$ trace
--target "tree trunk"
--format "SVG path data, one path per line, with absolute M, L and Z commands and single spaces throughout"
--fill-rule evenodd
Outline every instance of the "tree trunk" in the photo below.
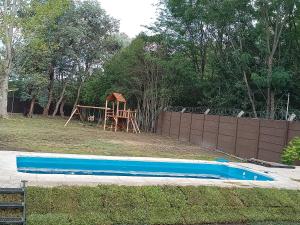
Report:
M 274 119 L 275 117 L 275 92 L 273 91 L 271 91 L 270 96 L 270 119 Z
M 51 103 L 52 103 L 53 95 L 54 79 L 54 69 L 52 64 L 49 65 L 49 70 L 48 75 L 49 73 L 49 78 L 48 95 L 48 101 L 43 111 L 43 116 L 48 116 Z
M 248 97 L 250 101 L 252 108 L 253 113 L 255 118 L 257 118 L 257 115 L 256 108 L 254 100 L 252 96 L 252 91 L 249 85 L 246 73 L 244 72 L 243 71 L 243 75 L 245 83 L 246 84 Z
M 0 118 L 6 118 L 8 117 L 7 108 L 7 103 L 8 85 L 8 75 L 7 77 L 5 73 L 3 77 L 2 73 L 0 76 Z
M 61 100 L 60 109 L 60 116 L 64 118 L 65 117 L 64 110 L 64 106 L 66 102 L 66 98 L 63 98 L 62 102 Z
M 81 82 L 78 88 L 77 92 L 77 96 L 73 106 L 72 113 L 74 111 L 77 105 L 79 100 L 82 87 L 83 83 L 84 82 Z
M 34 109 L 36 98 L 37 97 L 33 96 L 32 100 L 31 100 L 29 112 L 27 116 L 27 117 L 32 118 L 32 117 L 34 110 Z
M 269 17 L 270 18 L 268 13 L 267 10 L 265 14 L 266 16 L 265 20 L 266 28 L 266 32 L 267 50 L 268 54 L 267 63 L 267 67 L 268 71 L 267 78 L 268 83 L 267 92 L 267 118 L 269 118 L 273 119 L 275 114 L 275 93 L 273 89 L 272 91 L 272 82 L 273 64 L 274 56 L 278 48 L 279 42 L 284 26 L 285 23 L 288 17 L 289 16 L 281 16 L 283 17 L 278 16 L 276 17 L 275 28 L 273 31 L 273 39 L 271 43 L 270 39 L 271 41 L 271 35 L 270 28 L 272 25 L 269 21 Z M 279 13 L 280 8 L 278 8 L 276 13 L 280 16 L 280 11 Z
M 268 85 L 267 90 L 267 110 L 266 108 L 267 114 L 267 118 L 271 118 L 271 91 L 272 93 L 271 88 L 272 77 L 273 69 L 273 56 L 269 56 L 267 64 L 268 65 L 267 82 Z
M 206 62 L 207 56 L 206 57 L 207 53 L 207 46 L 205 45 L 204 44 L 201 56 L 201 79 L 203 79 L 205 71 L 206 66 Z
M 0 117 L 7 118 L 8 116 L 7 109 L 7 105 L 8 83 L 8 79 L 11 72 L 12 56 L 12 43 L 14 27 L 14 22 L 10 20 L 4 20 L 4 24 L 3 25 L 5 33 L 3 38 L 4 42 L 5 50 L 5 56 L 3 61 L 4 63 L 4 67 L 0 68 Z M 16 14 L 16 9 L 17 1 L 15 0 L 12 1 L 4 0 L 3 5 L 3 10 L 2 14 L 5 16 L 10 16 L 10 18 L 14 18 Z
M 57 102 L 53 113 L 52 116 L 55 117 L 58 111 L 59 107 L 59 106 L 61 103 L 64 97 L 65 92 L 67 84 L 65 83 L 63 86 L 62 92 L 61 92 L 59 100 Z

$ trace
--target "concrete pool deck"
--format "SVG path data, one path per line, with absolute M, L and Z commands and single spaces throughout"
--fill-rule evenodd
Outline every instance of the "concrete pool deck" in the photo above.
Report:
M 97 159 L 114 159 L 133 160 L 154 161 L 177 162 L 219 163 L 209 161 L 177 159 L 140 157 L 126 157 L 104 156 L 83 155 L 67 154 L 39 153 L 26 152 L 8 151 L 0 151 L 0 187 L 18 187 L 21 180 L 27 180 L 29 186 L 39 186 L 48 187 L 68 185 L 74 185 L 95 186 L 103 184 L 110 185 L 108 184 L 135 186 L 148 185 L 165 185 L 188 186 L 209 186 L 232 187 L 237 187 L 250 188 L 254 187 L 267 188 L 276 188 L 300 190 L 300 167 L 293 169 L 269 168 L 248 163 L 242 163 L 234 162 L 224 163 L 233 166 L 237 166 L 246 169 L 254 170 L 255 172 L 259 172 L 272 177 L 275 181 L 255 181 L 233 180 L 196 179 L 194 178 L 175 178 L 153 177 L 137 177 L 115 176 L 72 175 L 56 174 L 36 174 L 22 173 L 17 171 L 16 162 L 16 156 L 33 156 L 56 157 L 74 158 Z

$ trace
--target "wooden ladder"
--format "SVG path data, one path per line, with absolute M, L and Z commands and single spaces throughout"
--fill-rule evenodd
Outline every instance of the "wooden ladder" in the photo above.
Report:
M 111 131 L 114 131 L 116 126 L 117 126 L 117 121 L 115 117 L 113 116 L 107 116 L 106 121 L 107 119 L 107 123 L 109 120 L 110 124 L 108 126 L 106 123 L 106 128 L 109 129 L 111 129 Z
M 130 120 L 131 124 L 132 122 L 133 129 L 135 133 L 141 133 L 138 125 L 136 120 L 135 119 L 131 117 Z

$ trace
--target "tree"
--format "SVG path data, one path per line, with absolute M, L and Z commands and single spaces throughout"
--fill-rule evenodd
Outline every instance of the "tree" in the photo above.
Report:
M 73 109 L 77 105 L 80 98 L 81 91 L 84 83 L 92 74 L 94 69 L 102 67 L 104 63 L 114 54 L 114 52 L 120 48 L 114 38 L 114 34 L 118 31 L 118 21 L 107 15 L 97 2 L 93 1 L 90 2 L 79 2 L 73 5 L 63 17 L 60 32 L 65 39 L 62 39 L 61 44 L 62 48 L 68 48 L 71 64 L 76 68 L 73 79 L 77 84 L 77 91 Z
M 49 54 L 46 47 L 43 47 L 43 42 L 38 40 L 39 39 L 34 39 L 34 41 L 16 46 L 16 56 L 14 62 L 14 72 L 18 80 L 22 81 L 20 84 L 21 93 L 20 98 L 24 101 L 30 101 L 30 108 L 27 113 L 28 116 L 31 117 L 33 113 L 35 104 L 37 103 L 42 107 L 47 104 L 47 94 L 45 90 L 47 89 L 47 78 L 48 70 L 47 72 L 48 63 L 50 59 Z
M 114 91 L 118 91 L 126 95 L 130 107 L 137 108 L 139 125 L 144 131 L 155 131 L 156 127 L 156 121 L 159 114 L 170 102 L 183 97 L 181 94 L 187 92 L 189 86 L 189 91 L 193 90 L 193 79 L 189 80 L 192 76 L 187 76 L 185 82 L 179 71 L 184 71 L 183 66 L 179 68 L 175 65 L 179 62 L 177 57 L 170 59 L 167 54 L 166 46 L 160 41 L 160 37 L 151 37 L 141 34 L 131 42 L 131 44 L 119 53 L 109 62 L 105 65 L 105 74 L 104 79 L 108 79 L 111 85 L 107 92 Z M 184 60 L 184 57 L 180 57 L 181 64 Z M 193 75 L 198 75 L 195 73 L 190 73 Z M 188 66 L 192 66 L 191 62 Z
M 154 131 L 155 123 L 158 113 L 169 105 L 209 107 L 213 111 L 225 114 L 227 109 L 239 109 L 254 117 L 266 116 L 273 119 L 285 103 L 285 95 L 291 93 L 291 107 L 300 108 L 300 54 L 300 2 L 295 0 L 274 1 L 260 0 L 230 0 L 218 1 L 196 0 L 160 0 L 160 17 L 150 29 L 155 33 L 151 36 L 141 34 L 131 42 L 126 35 L 118 33 L 118 22 L 106 14 L 96 1 L 86 1 L 82 2 L 62 0 L 44 1 L 32 0 L 26 9 L 18 14 L 18 18 L 23 18 L 20 23 L 22 39 L 13 52 L 17 52 L 13 70 L 24 82 L 36 79 L 34 88 L 24 88 L 24 95 L 44 107 L 44 113 L 48 114 L 50 104 L 56 104 L 52 115 L 63 114 L 64 104 L 101 104 L 110 91 L 119 91 L 126 95 L 130 107 L 138 109 L 139 124 L 145 131 Z M 31 93 L 35 93 L 35 99 Z M 220 108 L 224 110 L 213 110 Z
M 38 101 L 40 105 L 45 99 L 44 96 L 45 96 L 45 92 L 44 91 L 47 86 L 47 80 L 43 74 L 35 73 L 31 73 L 33 74 L 26 74 L 26 75 L 22 80 L 21 93 L 22 99 L 23 101 L 30 100 L 30 104 L 29 109 L 26 109 L 27 118 L 28 117 L 32 117 L 34 110 L 35 105 Z
M 204 77 L 206 67 L 207 51 L 209 43 L 209 34 L 206 29 L 209 29 L 208 25 L 205 21 L 206 13 L 206 6 L 205 1 L 189 1 L 167 0 L 163 0 L 159 3 L 162 7 L 159 18 L 154 27 L 150 27 L 150 29 L 165 36 L 166 40 L 173 46 L 174 50 L 179 50 L 191 59 L 192 65 L 198 74 L 200 78 Z
M 24 9 L 22 14 L 23 30 L 24 38 L 26 43 L 32 47 L 36 52 L 43 51 L 45 56 L 42 59 L 44 64 L 47 69 L 47 74 L 49 82 L 47 89 L 48 91 L 46 104 L 44 106 L 43 115 L 47 116 L 49 112 L 49 109 L 53 99 L 53 93 L 55 74 L 55 69 L 57 61 L 57 55 L 59 50 L 58 41 L 57 22 L 61 16 L 65 13 L 68 8 L 70 4 L 70 0 L 60 0 L 48 1 L 42 2 L 38 0 L 32 0 L 27 8 Z M 39 43 L 39 45 L 35 45 L 32 43 Z
M 253 57 L 257 51 L 252 41 L 255 40 L 254 33 L 255 30 L 253 22 L 254 18 L 254 12 L 253 8 L 248 0 L 239 0 L 237 1 L 226 2 L 223 4 L 219 4 L 218 6 L 223 13 L 218 14 L 216 19 L 213 20 L 218 24 L 219 30 L 221 26 L 224 31 L 224 36 L 228 40 L 229 44 L 225 50 L 231 52 L 230 56 L 230 60 L 234 61 L 236 73 L 242 77 L 245 85 L 245 89 L 251 106 L 254 118 L 257 118 L 256 106 L 254 93 L 250 84 L 251 76 L 252 65 L 254 60 Z M 236 79 L 240 79 L 238 75 Z M 222 56 L 224 54 L 221 52 Z
M 29 30 L 34 28 L 35 34 L 30 37 L 34 37 L 44 28 L 44 24 L 56 18 L 66 4 L 67 1 L 63 0 L 59 0 L 42 2 L 35 0 L 27 2 L 22 2 L 18 0 L 5 0 L 0 3 L 1 24 L 0 29 L 0 37 L 4 47 L 1 57 L 0 84 L 0 117 L 7 117 L 7 101 L 8 79 L 11 74 L 13 67 L 12 68 L 14 57 L 14 37 L 18 35 L 18 39 L 21 39 L 22 35 L 30 33 Z M 38 40 L 32 40 L 36 43 L 41 43 L 42 38 L 37 37 Z M 43 47 L 46 45 L 39 45 Z
M 173 56 L 185 55 L 193 64 L 194 71 L 200 75 L 198 80 L 201 90 L 198 94 L 198 102 L 209 107 L 238 108 L 246 111 L 251 110 L 254 117 L 264 114 L 265 110 L 268 118 L 275 118 L 276 107 L 282 104 L 283 98 L 287 91 L 292 92 L 299 82 L 290 82 L 292 78 L 299 78 L 299 57 L 296 53 L 299 48 L 299 1 L 291 0 L 284 1 L 248 0 L 233 0 L 217 1 L 195 0 L 161 0 L 159 19 L 151 29 L 163 38 L 169 49 L 169 60 L 167 65 L 171 65 Z M 299 94 L 295 92 L 292 98 L 298 98 Z M 294 99 L 293 104 L 300 106 Z M 182 71 L 182 76 L 186 75 Z
M 78 103 L 83 84 L 92 75 L 95 68 L 101 68 L 103 64 L 114 52 L 120 48 L 116 35 L 118 28 L 118 22 L 109 16 L 105 12 L 96 1 L 92 1 L 78 2 L 66 0 L 60 0 L 40 2 L 39 0 L 33 0 L 29 6 L 23 10 L 22 14 L 23 34 L 24 39 L 19 47 L 19 58 L 16 70 L 21 76 L 33 74 L 31 70 L 46 77 L 48 81 L 47 87 L 43 93 L 43 101 L 37 101 L 44 109 L 43 114 L 48 116 L 50 106 L 56 98 L 55 108 L 52 115 L 55 116 L 61 104 L 61 112 L 63 111 L 63 107 L 62 103 L 66 102 L 66 94 L 69 88 L 68 83 L 77 86 L 77 93 L 73 93 L 77 96 L 74 100 L 74 107 Z M 55 9 L 53 13 L 49 9 Z
M 281 38 L 282 40 L 282 33 L 288 26 L 288 19 L 295 13 L 297 8 L 296 1 L 289 1 L 291 0 L 283 1 L 273 1 L 271 2 L 263 0 L 256 1 L 257 11 L 257 19 L 259 23 L 259 26 L 262 30 L 262 34 L 264 39 L 262 42 L 265 48 L 263 55 L 265 56 L 265 60 L 267 69 L 267 105 L 266 109 L 268 117 L 274 119 L 275 109 L 275 97 L 276 93 L 272 87 L 273 72 L 274 66 L 274 61 L 279 60 L 277 54 Z
M 4 118 L 8 116 L 7 111 L 7 105 L 8 83 L 8 79 L 12 69 L 13 49 L 13 43 L 14 33 L 16 28 L 16 24 L 17 10 L 19 6 L 19 2 L 16 0 L 5 0 L 0 2 L 0 23 L 1 21 L 0 30 L 0 44 L 3 43 L 4 47 L 3 51 L 0 51 L 1 55 L 0 56 L 0 110 L 0 117 L 4 117 Z

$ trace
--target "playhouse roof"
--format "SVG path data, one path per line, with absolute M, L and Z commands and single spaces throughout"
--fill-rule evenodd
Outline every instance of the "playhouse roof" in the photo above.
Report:
M 122 94 L 114 92 L 115 93 L 113 93 L 108 96 L 107 96 L 106 100 L 111 101 L 115 101 L 115 100 L 119 102 L 123 102 L 126 103 L 126 100 Z

